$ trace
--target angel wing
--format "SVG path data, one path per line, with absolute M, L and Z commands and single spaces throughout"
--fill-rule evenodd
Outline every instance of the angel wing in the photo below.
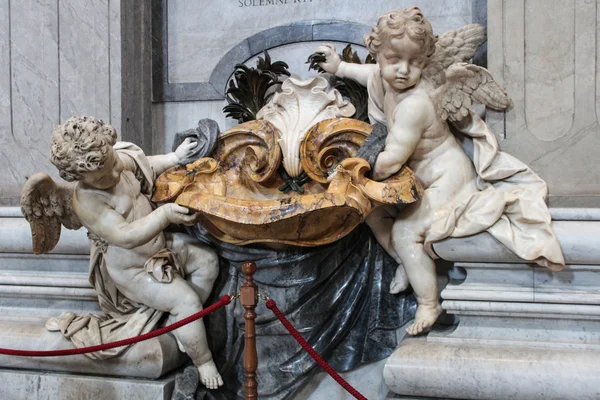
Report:
M 76 230 L 83 226 L 74 212 L 72 205 L 73 193 L 76 183 L 64 184 L 58 184 L 48 175 L 44 173 L 36 173 L 27 180 L 22 190 L 20 202 L 23 214 L 30 224 L 32 235 L 32 245 L 34 254 L 41 254 L 51 251 L 59 241 L 62 225 L 69 229 Z
M 471 59 L 475 54 L 477 50 L 486 40 L 486 30 L 484 26 L 477 24 L 469 24 L 458 29 L 444 33 L 438 40 L 436 44 L 436 48 L 422 74 L 434 84 L 434 87 L 438 87 L 445 82 L 444 72 L 450 65 L 465 62 Z
M 468 115 L 473 102 L 480 103 L 495 110 L 502 111 L 512 107 L 512 101 L 491 75 L 485 68 L 471 64 L 463 63 L 459 63 L 450 66 L 445 73 L 445 84 L 434 90 L 431 97 L 436 107 L 439 116 L 444 120 L 457 121 Z

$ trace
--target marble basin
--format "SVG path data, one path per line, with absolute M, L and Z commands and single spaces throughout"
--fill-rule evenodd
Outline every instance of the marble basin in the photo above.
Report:
M 268 121 L 260 120 L 246 122 L 220 135 L 213 157 L 201 159 L 184 167 L 171 168 L 157 179 L 153 202 L 172 201 L 198 211 L 200 223 L 214 236 L 226 242 L 241 245 L 253 243 L 277 243 L 301 246 L 315 246 L 334 242 L 351 232 L 375 207 L 385 204 L 411 203 L 417 200 L 423 191 L 413 172 L 406 167 L 385 181 L 375 182 L 366 177 L 371 167 L 365 160 L 352 157 L 372 129 L 369 124 L 349 118 L 335 118 L 319 122 L 308 131 L 300 147 L 299 157 L 305 174 L 305 182 L 298 191 L 286 189 L 286 178 L 291 179 L 281 168 L 282 160 L 278 129 Z M 333 169 L 338 172 L 330 182 L 326 182 Z

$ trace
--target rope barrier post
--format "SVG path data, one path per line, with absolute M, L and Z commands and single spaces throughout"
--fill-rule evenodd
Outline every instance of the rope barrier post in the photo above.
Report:
M 256 378 L 256 373 L 258 361 L 256 346 L 255 322 L 256 316 L 255 309 L 258 302 L 258 289 L 253 280 L 253 276 L 257 268 L 254 262 L 248 261 L 243 264 L 242 271 L 247 279 L 240 289 L 240 302 L 246 311 L 244 312 L 245 326 L 245 336 L 244 365 L 246 380 L 245 385 L 245 400 L 258 399 L 258 384 Z

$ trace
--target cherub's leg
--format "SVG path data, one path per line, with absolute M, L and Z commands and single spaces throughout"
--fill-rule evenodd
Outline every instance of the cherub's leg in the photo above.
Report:
M 393 206 L 380 206 L 371 212 L 365 221 L 372 231 L 376 239 L 381 246 L 398 264 L 395 275 L 390 285 L 390 293 L 396 294 L 406 290 L 409 284 L 408 279 L 400 258 L 393 247 L 391 237 L 392 233 L 392 229 L 395 219 L 398 214 L 398 210 Z
M 219 272 L 219 260 L 216 252 L 206 245 L 196 241 L 188 235 L 181 233 L 173 233 L 171 240 L 171 248 L 178 256 L 184 265 L 186 278 L 199 295 L 203 304 L 206 301 L 210 294 Z
M 392 231 L 392 241 L 394 248 L 402 261 L 408 278 L 417 298 L 418 306 L 414 322 L 406 331 L 411 335 L 416 335 L 433 325 L 442 311 L 439 301 L 436 268 L 434 262 L 424 250 L 424 235 L 428 227 L 428 218 L 427 211 L 431 209 L 422 205 L 427 203 L 426 194 L 420 203 L 408 207 L 399 217 L 394 224 Z
M 176 322 L 203 309 L 200 297 L 187 281 L 179 276 L 175 276 L 172 282 L 167 284 L 154 282 L 146 278 L 144 273 L 139 273 L 131 280 L 126 294 L 131 300 L 141 303 L 158 310 L 170 313 Z M 216 368 L 207 342 L 205 326 L 202 320 L 197 320 L 178 329 L 173 332 L 185 351 L 197 367 L 200 374 L 200 380 L 208 389 L 216 389 L 224 383 Z

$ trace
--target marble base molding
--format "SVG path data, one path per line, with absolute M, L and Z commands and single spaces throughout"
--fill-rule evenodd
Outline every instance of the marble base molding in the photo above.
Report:
M 573 349 L 553 349 L 512 346 L 493 346 L 477 344 L 467 345 L 451 345 L 444 343 L 430 343 L 425 337 L 405 340 L 388 361 L 384 371 L 384 379 L 391 391 L 412 396 L 424 396 L 445 399 L 466 399 L 487 400 L 510 399 L 529 400 L 552 399 L 600 399 L 600 377 L 593 372 L 600 363 L 600 352 L 596 351 L 590 352 Z
M 452 330 L 431 332 L 428 336 L 404 341 L 388 360 L 384 369 L 384 379 L 392 392 L 407 396 L 424 396 L 447 399 L 600 399 L 600 378 L 593 372 L 600 363 L 600 223 L 594 218 L 596 210 L 553 210 L 553 215 L 563 220 L 553 222 L 553 227 L 561 244 L 567 264 L 565 270 L 555 273 L 519 259 L 486 233 L 467 238 L 446 240 L 435 245 L 435 250 L 442 258 L 455 262 L 455 267 L 464 272 L 464 279 L 452 278 L 441 294 L 444 311 L 459 317 L 458 326 Z
M 80 400 L 113 400 L 117 399 L 138 400 L 170 400 L 175 381 L 175 375 L 170 375 L 161 379 L 149 380 L 68 374 L 0 369 L 0 398 L 7 400 L 36 399 L 59 400 L 75 399 Z
M 101 313 L 96 294 L 88 281 L 89 245 L 85 229 L 74 231 L 63 229 L 59 243 L 51 254 L 33 255 L 29 223 L 22 216 L 18 208 L 0 208 L 0 347 L 5 348 L 29 350 L 50 350 L 73 348 L 72 343 L 64 338 L 60 332 L 48 332 L 45 327 L 47 319 L 67 311 L 77 313 Z M 156 379 L 177 368 L 187 361 L 187 356 L 179 351 L 174 336 L 168 334 L 132 346 L 122 357 L 101 361 L 95 361 L 83 355 L 45 358 L 0 356 L 0 368 L 18 369 L 34 371 L 54 371 L 111 376 L 123 376 L 147 379 Z M 3 396 L 0 389 L 0 399 L 25 398 L 16 396 Z M 0 387 L 4 381 L 5 376 L 0 371 Z M 105 398 L 139 398 L 125 396 Z M 51 396 L 39 398 L 60 398 Z M 163 398 L 150 396 L 145 398 Z M 97 389 L 90 389 L 92 394 Z M 34 376 L 39 372 L 31 372 Z

